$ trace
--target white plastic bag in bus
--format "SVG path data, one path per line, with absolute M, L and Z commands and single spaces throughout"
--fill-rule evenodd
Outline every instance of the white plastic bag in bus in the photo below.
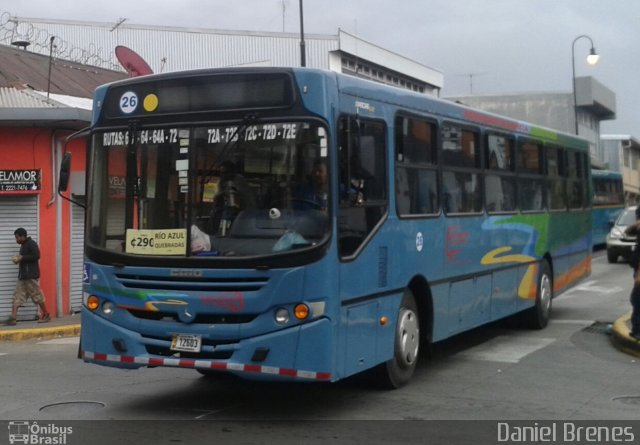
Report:
M 191 226 L 191 252 L 196 252 L 211 251 L 211 243 L 209 235 L 208 235 L 200 229 L 199 229 L 195 224 Z

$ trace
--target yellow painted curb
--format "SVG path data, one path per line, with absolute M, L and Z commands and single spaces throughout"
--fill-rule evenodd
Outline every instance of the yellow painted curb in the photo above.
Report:
M 630 312 L 617 319 L 613 324 L 611 338 L 612 342 L 616 348 L 623 352 L 636 357 L 640 357 L 640 342 L 629 336 L 629 327 L 628 322 L 631 316 L 631 310 Z
M 77 336 L 80 334 L 80 324 L 72 325 L 53 327 L 26 329 L 20 329 L 0 331 L 0 341 L 18 341 L 36 339 L 40 340 L 45 339 L 49 339 L 62 337 Z
M 629 321 L 631 316 L 631 311 L 628 312 L 628 313 L 624 315 L 619 318 L 614 322 L 613 327 L 614 331 L 621 333 L 619 334 L 624 334 L 624 336 L 629 337 L 628 334 L 629 329 L 627 325 L 627 321 Z

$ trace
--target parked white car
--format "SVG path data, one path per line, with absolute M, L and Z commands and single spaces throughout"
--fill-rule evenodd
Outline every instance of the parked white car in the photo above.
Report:
M 636 206 L 629 207 L 620 213 L 608 235 L 606 240 L 607 256 L 609 263 L 615 263 L 621 255 L 627 262 L 636 245 L 636 237 L 625 235 L 624 230 L 636 221 L 635 210 L 636 212 Z

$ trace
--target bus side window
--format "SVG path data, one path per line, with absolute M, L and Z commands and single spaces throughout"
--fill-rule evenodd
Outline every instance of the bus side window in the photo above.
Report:
M 547 176 L 547 202 L 550 210 L 563 210 L 567 208 L 566 178 L 566 168 L 565 164 L 566 152 L 562 148 L 548 144 L 546 148 Z
M 437 174 L 436 165 L 436 127 L 433 123 L 413 118 L 398 116 L 395 120 L 395 161 L 395 187 L 396 205 L 398 214 L 403 216 L 414 215 L 435 214 L 439 211 Z
M 444 123 L 441 128 L 442 142 L 441 146 L 443 169 L 442 178 L 443 200 L 443 208 L 446 213 L 478 213 L 482 211 L 482 194 L 480 169 L 479 136 L 476 130 L 468 129 L 456 124 Z
M 484 180 L 486 207 L 488 213 L 513 212 L 517 207 L 516 183 L 515 178 L 513 156 L 513 148 L 514 144 L 512 138 L 505 135 L 488 133 L 485 139 L 485 167 L 486 171 Z
M 542 143 L 531 139 L 523 139 L 518 140 L 517 147 L 517 156 L 518 190 L 520 207 L 522 211 L 543 211 L 547 205 L 545 197 L 545 179 L 543 175 L 542 150 Z

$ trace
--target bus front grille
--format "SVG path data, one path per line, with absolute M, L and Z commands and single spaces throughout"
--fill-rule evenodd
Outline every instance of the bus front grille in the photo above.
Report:
M 218 277 L 214 278 L 206 277 L 185 277 L 146 275 L 134 273 L 116 273 L 115 276 L 120 284 L 125 288 L 167 291 L 221 292 L 253 292 L 258 291 L 268 284 L 269 279 L 265 277 L 246 277 L 236 278 Z
M 199 313 L 190 324 L 242 324 L 249 323 L 256 318 L 256 314 L 215 314 Z M 180 322 L 178 314 L 164 311 L 149 311 L 132 309 L 128 309 L 128 312 L 133 316 L 140 319 L 171 322 Z

